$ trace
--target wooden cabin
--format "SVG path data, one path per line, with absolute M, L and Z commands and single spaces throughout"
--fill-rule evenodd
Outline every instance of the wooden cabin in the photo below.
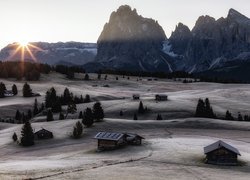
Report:
M 155 96 L 155 100 L 158 101 L 167 101 L 168 100 L 168 96 L 164 94 L 156 94 Z
M 53 138 L 53 133 L 43 128 L 42 129 L 34 133 L 35 137 L 35 139 L 49 139 Z
M 140 95 L 138 94 L 133 94 L 132 98 L 133 96 L 133 100 L 139 100 L 140 99 Z
M 126 144 L 126 135 L 122 133 L 106 132 L 98 132 L 94 138 L 95 139 L 97 139 L 98 143 L 98 150 L 110 150 L 115 149 Z
M 10 97 L 14 96 L 13 92 L 10 90 L 5 90 L 4 93 L 5 98 L 6 97 Z
M 127 133 L 126 134 L 126 140 L 128 144 L 133 145 L 141 145 L 142 143 L 142 139 L 145 139 L 143 137 L 137 134 Z
M 206 163 L 212 164 L 223 165 L 237 165 L 238 163 L 237 159 L 238 155 L 241 155 L 239 151 L 234 147 L 220 140 L 218 141 L 205 147 L 204 148 L 204 152 L 206 155 Z

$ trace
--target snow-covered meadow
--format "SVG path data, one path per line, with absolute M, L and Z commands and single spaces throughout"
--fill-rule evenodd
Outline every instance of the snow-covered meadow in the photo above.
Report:
M 32 126 L 36 131 L 43 127 L 53 132 L 54 138 L 50 140 L 38 140 L 34 146 L 26 148 L 19 146 L 12 141 L 11 137 L 14 132 L 20 133 L 21 125 L 17 124 L 0 123 L 0 179 L 24 179 L 28 178 L 39 179 L 136 179 L 142 180 L 155 179 L 249 179 L 250 175 L 250 122 L 244 122 L 217 120 L 213 119 L 193 118 L 193 116 L 198 99 L 208 97 L 217 115 L 223 116 L 228 108 L 236 117 L 239 111 L 243 114 L 250 114 L 250 85 L 242 84 L 189 83 L 189 84 L 163 79 L 148 81 L 147 78 L 137 81 L 137 77 L 123 78 L 119 76 L 118 82 L 114 75 L 109 75 L 107 80 L 97 80 L 97 74 L 90 74 L 91 81 L 80 80 L 84 75 L 77 74 L 78 80 L 69 80 L 56 73 L 42 76 L 41 82 L 29 82 L 33 91 L 41 94 L 37 102 L 43 102 L 46 91 L 53 86 L 60 95 L 66 86 L 76 95 L 81 95 L 89 94 L 93 101 L 99 100 L 102 104 L 107 118 L 102 123 L 97 123 L 91 128 L 85 128 L 82 139 L 74 140 L 69 137 L 74 125 L 80 119 L 76 119 L 79 114 L 70 115 L 68 120 L 58 120 L 58 114 L 54 114 L 55 122 L 43 122 L 45 117 L 39 117 L 32 119 Z M 207 165 L 203 163 L 203 147 L 219 139 L 221 139 L 238 148 L 242 155 L 239 159 L 244 166 L 232 167 Z M 97 142 L 92 137 L 99 131 L 130 132 L 137 133 L 145 137 L 142 146 L 128 146 L 117 150 L 105 152 L 96 152 Z M 32 107 L 35 98 L 22 98 L 21 91 L 23 83 L 10 80 L 0 80 L 4 82 L 9 89 L 15 82 L 19 91 L 19 96 L 0 99 L 0 117 L 13 117 L 17 108 L 24 111 Z M 140 102 L 132 99 L 132 94 L 140 94 L 142 102 L 151 111 L 144 115 L 139 115 L 137 121 L 132 120 Z M 169 95 L 169 101 L 156 102 L 153 97 L 158 93 Z M 77 105 L 78 112 L 88 107 L 92 107 L 93 103 Z M 160 121 L 154 120 L 159 112 L 165 120 Z M 124 116 L 118 115 L 122 109 Z

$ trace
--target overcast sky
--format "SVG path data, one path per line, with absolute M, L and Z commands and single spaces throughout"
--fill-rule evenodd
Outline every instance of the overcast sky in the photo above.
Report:
M 97 39 L 102 30 L 104 24 L 107 22 L 112 11 L 116 10 L 120 5 L 129 4 L 132 8 L 136 8 L 138 13 L 143 16 L 152 18 L 158 21 L 165 31 L 168 38 L 178 22 L 182 22 L 192 28 L 200 15 L 209 15 L 216 18 L 228 16 L 227 15 L 229 8 L 233 8 L 250 18 L 250 0 L 0 0 L 0 48 L 1 48 L 9 43 L 21 41 L 39 41 L 54 42 L 63 41 L 96 42 Z

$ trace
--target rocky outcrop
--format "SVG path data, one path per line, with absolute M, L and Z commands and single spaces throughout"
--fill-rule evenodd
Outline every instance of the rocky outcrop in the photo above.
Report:
M 166 40 L 165 34 L 161 26 L 155 20 L 143 17 L 137 14 L 137 11 L 126 5 L 120 7 L 117 11 L 112 13 L 108 23 L 106 23 L 100 36 L 97 43 L 97 48 L 98 50 L 96 59 L 96 63 L 100 63 L 108 69 L 130 70 L 137 71 L 163 71 L 167 72 L 171 71 L 171 64 L 168 60 L 168 56 L 162 52 L 163 45 L 162 42 Z
M 171 50 L 175 53 L 183 56 L 183 61 L 185 65 L 183 70 L 195 72 L 205 71 L 209 69 L 218 67 L 224 65 L 222 64 L 233 59 L 243 53 L 250 52 L 250 19 L 241 14 L 234 9 L 230 9 L 227 17 L 216 20 L 214 18 L 207 16 L 203 16 L 199 17 L 195 25 L 190 34 L 187 30 L 185 31 L 182 29 L 188 29 L 183 25 L 177 27 L 170 38 L 170 43 L 172 46 Z

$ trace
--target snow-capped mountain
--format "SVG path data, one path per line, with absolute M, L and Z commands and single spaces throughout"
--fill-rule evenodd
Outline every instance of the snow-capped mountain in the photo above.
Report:
M 64 43 L 60 42 L 56 43 L 36 42 L 33 42 L 27 47 L 29 48 L 24 48 L 25 52 L 24 55 L 24 59 L 28 61 L 36 61 L 53 65 L 57 64 L 72 65 L 83 65 L 94 60 L 95 57 L 97 52 L 96 44 L 94 43 L 88 43 L 70 42 Z M 1 50 L 0 55 L 0 60 L 3 61 L 9 60 L 12 61 L 20 60 L 22 55 L 22 52 L 20 48 L 19 51 L 15 51 L 18 49 L 19 45 L 18 43 L 12 43 L 14 44 L 10 44 Z

